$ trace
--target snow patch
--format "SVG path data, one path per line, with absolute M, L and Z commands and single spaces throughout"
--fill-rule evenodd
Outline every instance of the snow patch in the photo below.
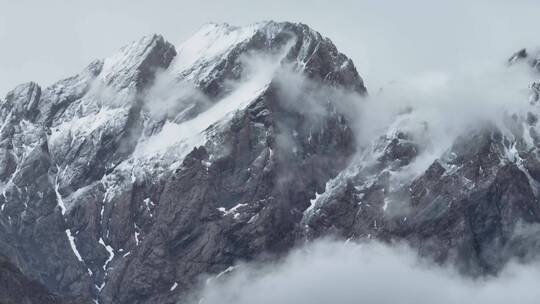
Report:
M 226 120 L 230 119 L 235 112 L 243 109 L 247 106 L 267 88 L 271 79 L 254 79 L 241 86 L 231 94 L 215 104 L 211 108 L 192 119 L 179 124 L 169 121 L 167 121 L 160 132 L 139 143 L 134 154 L 137 157 L 141 157 L 164 152 L 168 149 L 174 148 L 176 155 L 180 158 L 184 157 L 195 147 L 203 145 L 206 141 L 207 137 L 204 131 L 212 125 L 220 122 L 223 124 Z
M 229 267 L 215 276 L 216 279 L 219 278 L 224 275 L 233 271 L 237 267 L 233 266 L 229 266 Z
M 211 23 L 204 26 L 188 40 L 176 47 L 178 53 L 172 64 L 174 70 L 180 73 L 193 68 L 196 64 L 202 61 L 208 62 L 217 57 L 223 57 L 224 54 L 231 50 L 237 45 L 253 36 L 262 24 L 256 24 L 245 27 L 234 27 L 227 24 L 219 24 Z
M 310 201 L 310 205 L 305 211 L 306 214 L 308 214 L 312 213 L 315 208 L 317 204 L 317 202 L 321 196 L 322 195 L 316 192 L 315 194 L 315 198 L 311 199 Z
M 218 210 L 218 211 L 222 212 L 223 216 L 233 215 L 233 216 L 236 220 L 240 214 L 238 211 L 238 209 L 242 207 L 247 206 L 247 204 L 237 204 L 237 205 L 227 210 L 226 208 L 222 207 L 217 208 Z
M 72 250 L 75 255 L 80 262 L 84 262 L 76 246 L 74 237 L 72 236 L 71 231 L 70 229 L 66 229 L 65 232 L 67 236 Z
M 382 208 L 384 212 L 385 211 L 386 211 L 388 207 L 390 201 L 386 196 L 384 199 L 384 203 Z
M 61 195 L 59 191 L 59 185 L 58 178 L 58 174 L 56 175 L 55 186 L 55 192 L 57 199 L 58 206 L 59 206 L 61 210 L 61 214 L 64 215 L 66 211 L 66 207 L 63 200 Z M 57 166 L 58 172 L 60 172 L 60 168 L 58 167 Z
M 145 204 L 147 210 L 148 210 L 150 218 L 151 217 L 153 217 L 152 211 L 155 206 L 155 205 L 151 200 L 150 198 L 145 198 L 143 201 Z
M 109 245 L 106 245 L 102 237 L 101 239 L 100 237 L 99 242 L 104 248 L 105 248 L 109 255 L 108 259 L 105 262 L 103 266 L 103 270 L 107 271 L 108 267 L 108 265 L 113 259 L 115 255 L 114 253 L 114 249 Z

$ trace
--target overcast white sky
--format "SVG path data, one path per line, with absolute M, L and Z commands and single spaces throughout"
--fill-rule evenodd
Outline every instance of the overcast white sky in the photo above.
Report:
M 289 1 L 221 0 L 178 1 L 168 0 L 138 1 L 120 0 L 114 1 L 96 0 L 90 1 L 56 0 L 0 0 L 0 96 L 19 83 L 32 80 L 46 86 L 60 79 L 77 73 L 93 59 L 109 56 L 123 45 L 148 33 L 160 33 L 169 41 L 176 43 L 183 41 L 203 24 L 211 21 L 242 25 L 262 20 L 294 21 L 308 24 L 333 40 L 339 49 L 354 60 L 369 89 L 373 90 L 386 82 L 428 71 L 436 71 L 470 64 L 478 60 L 502 60 L 521 46 L 540 46 L 539 20 L 540 0 L 500 1 L 496 0 L 458 1 L 414 0 L 403 1 L 361 0 L 334 0 L 330 1 L 310 0 Z

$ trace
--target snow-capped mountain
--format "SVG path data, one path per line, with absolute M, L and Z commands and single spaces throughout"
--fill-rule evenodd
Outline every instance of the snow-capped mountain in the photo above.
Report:
M 437 261 L 452 261 L 472 273 L 496 272 L 511 256 L 526 258 L 538 250 L 534 224 L 540 222 L 537 194 L 540 177 L 538 110 L 534 103 L 525 106 L 525 110 L 507 114 L 503 124 L 480 124 L 450 141 L 450 145 L 421 166 L 430 128 L 411 108 L 397 114 L 393 122 L 369 143 L 358 142 L 359 103 L 366 103 L 367 90 L 352 61 L 343 54 L 326 38 L 304 24 L 264 22 L 244 27 L 208 23 L 184 43 L 175 46 L 156 34 L 131 43 L 109 58 L 94 61 L 79 74 L 44 88 L 34 83 L 21 84 L 0 101 L 0 252 L 13 268 L 48 292 L 79 303 L 174 303 L 184 301 L 203 275 L 219 276 L 232 270 L 236 261 L 251 260 L 263 255 L 282 255 L 299 243 L 332 233 L 353 240 L 376 238 L 387 241 L 406 240 Z M 515 63 L 528 55 L 519 53 L 509 61 Z
M 93 62 L 81 73 L 42 89 L 36 83 L 22 84 L 1 100 L 1 191 L 0 240 L 2 252 L 30 278 L 39 281 L 51 292 L 102 303 L 171 303 L 192 286 L 198 274 L 222 272 L 240 258 L 249 258 L 266 251 L 283 251 L 294 243 L 294 229 L 312 195 L 345 166 L 347 159 L 354 151 L 353 134 L 342 114 L 336 111 L 332 101 L 319 107 L 319 120 L 313 121 L 303 108 L 283 98 L 286 94 L 277 76 L 287 72 L 304 74 L 312 84 L 339 87 L 362 95 L 366 90 L 352 62 L 335 48 L 331 41 L 302 24 L 265 22 L 242 28 L 209 23 L 183 45 L 175 46 L 156 35 L 145 37 L 125 47 L 111 57 Z

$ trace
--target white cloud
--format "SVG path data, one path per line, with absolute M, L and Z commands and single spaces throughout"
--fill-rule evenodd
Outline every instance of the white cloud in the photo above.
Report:
M 413 304 L 451 304 L 460 303 L 481 304 L 514 303 L 531 304 L 536 303 L 540 297 L 540 290 L 536 287 L 540 279 L 540 267 L 537 263 L 528 265 L 510 264 L 499 276 L 476 279 L 461 276 L 450 268 L 434 265 L 425 260 L 419 259 L 414 251 L 403 245 L 386 245 L 374 242 L 360 244 L 339 242 L 330 240 L 321 240 L 295 250 L 280 262 L 242 264 L 227 274 L 208 281 L 199 295 L 204 299 L 199 303 L 208 304 L 321 304 L 325 303 L 354 304 L 361 303 L 392 304 L 396 303 Z

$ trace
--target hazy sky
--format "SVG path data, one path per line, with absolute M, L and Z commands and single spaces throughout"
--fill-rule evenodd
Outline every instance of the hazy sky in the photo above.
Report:
M 501 60 L 521 46 L 540 46 L 540 35 L 538 31 L 540 4 L 539 0 L 505 1 L 454 1 L 414 0 L 410 1 L 352 0 L 321 1 L 317 0 L 284 1 L 225 0 L 174 1 L 170 0 L 136 1 L 121 0 L 115 1 L 96 0 L 90 1 L 56 0 L 0 0 L 0 96 L 19 83 L 32 80 L 46 86 L 57 80 L 77 73 L 93 59 L 109 56 L 123 45 L 147 33 L 161 33 L 169 42 L 178 43 L 187 38 L 203 24 L 211 21 L 242 25 L 262 20 L 287 20 L 306 23 L 332 39 L 341 51 L 353 59 L 370 89 L 414 73 L 442 70 L 459 66 L 466 66 L 477 60 Z

